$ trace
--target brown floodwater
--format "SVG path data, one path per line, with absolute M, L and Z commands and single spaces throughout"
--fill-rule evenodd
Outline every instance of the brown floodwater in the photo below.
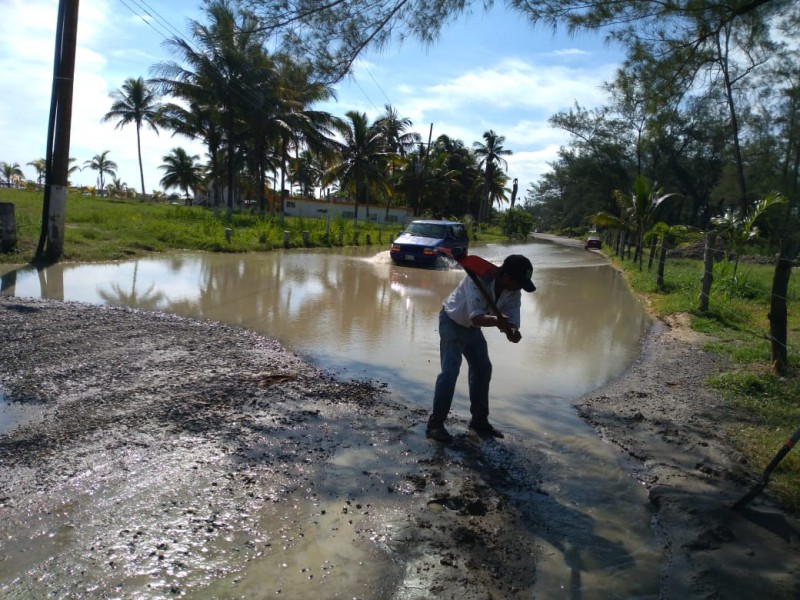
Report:
M 544 552 L 537 566 L 537 582 L 532 594 L 538 597 L 566 597 L 574 586 L 576 555 L 586 567 L 581 572 L 582 597 L 657 597 L 659 550 L 652 532 L 644 489 L 621 468 L 619 454 L 579 419 L 571 401 L 622 374 L 637 356 L 640 340 L 650 325 L 644 309 L 630 292 L 623 277 L 596 253 L 542 241 L 512 245 L 476 245 L 470 250 L 496 263 L 509 253 L 527 254 L 534 266 L 535 293 L 522 295 L 522 342 L 510 345 L 498 331 L 486 331 L 494 367 L 491 392 L 491 421 L 503 430 L 533 441 L 541 454 L 542 489 L 549 500 L 540 504 Z M 442 300 L 465 274 L 457 265 L 444 262 L 431 269 L 395 266 L 384 250 L 362 247 L 326 250 L 296 250 L 244 255 L 192 253 L 103 264 L 58 264 L 40 272 L 29 268 L 0 267 L 2 294 L 115 305 L 168 312 L 243 327 L 277 339 L 288 348 L 343 377 L 384 381 L 392 398 L 427 409 L 438 368 L 438 312 Z M 454 415 L 469 417 L 465 366 L 453 405 Z M 0 390 L 0 432 L 22 418 L 12 404 L 4 407 Z M 237 582 L 273 577 L 272 567 L 255 564 Z M 625 564 L 614 564 L 613 551 L 604 557 L 606 547 L 625 548 Z M 356 551 L 339 548 L 341 553 L 363 562 Z M 310 544 L 307 553 L 326 550 Z M 367 458 L 352 457 L 354 467 Z M 560 531 L 558 540 L 546 532 Z

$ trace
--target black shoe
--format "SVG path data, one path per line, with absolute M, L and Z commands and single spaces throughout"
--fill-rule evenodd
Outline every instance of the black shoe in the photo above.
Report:
M 426 430 L 426 437 L 442 443 L 450 443 L 453 439 L 452 435 L 447 431 L 443 425 L 428 427 Z
M 488 423 L 477 425 L 471 422 L 470 421 L 469 428 L 476 432 L 480 437 L 485 438 L 503 438 L 505 437 L 502 431 L 496 428 L 487 422 Z

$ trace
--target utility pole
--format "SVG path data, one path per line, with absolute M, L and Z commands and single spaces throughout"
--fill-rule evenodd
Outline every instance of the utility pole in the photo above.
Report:
M 42 229 L 36 253 L 37 258 L 55 262 L 62 256 L 64 247 L 65 211 L 68 186 L 69 155 L 74 77 L 79 6 L 79 0 L 60 0 L 58 11 L 51 102 L 47 140 L 45 186 L 42 219 Z
M 428 160 L 430 153 L 433 124 L 431 122 L 426 154 L 422 158 L 423 148 L 423 143 L 419 142 L 419 152 L 420 156 L 415 164 L 416 184 L 416 201 L 415 216 L 421 213 L 423 179 L 426 173 Z M 419 158 L 423 159 L 423 163 L 420 163 Z

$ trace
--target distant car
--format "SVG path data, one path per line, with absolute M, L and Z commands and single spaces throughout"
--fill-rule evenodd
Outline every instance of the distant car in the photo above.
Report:
M 602 245 L 602 242 L 600 237 L 596 235 L 589 235 L 585 243 L 585 250 L 594 249 L 601 249 Z
M 467 255 L 469 242 L 466 228 L 464 224 L 455 221 L 443 220 L 416 220 L 409 224 L 406 229 L 393 241 L 390 251 L 390 257 L 397 264 L 409 264 L 430 265 L 435 262 L 441 248 L 449 248 L 455 256 Z

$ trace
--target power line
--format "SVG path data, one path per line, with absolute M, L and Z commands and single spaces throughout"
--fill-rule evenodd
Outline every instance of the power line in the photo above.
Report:
M 177 38 L 187 43 L 191 43 L 182 34 L 179 30 L 174 27 L 170 22 L 142 0 L 117 0 L 124 6 L 135 16 L 166 40 L 174 38 Z M 151 18 L 149 19 L 145 18 L 141 13 Z M 132 3 L 136 8 L 132 7 Z

